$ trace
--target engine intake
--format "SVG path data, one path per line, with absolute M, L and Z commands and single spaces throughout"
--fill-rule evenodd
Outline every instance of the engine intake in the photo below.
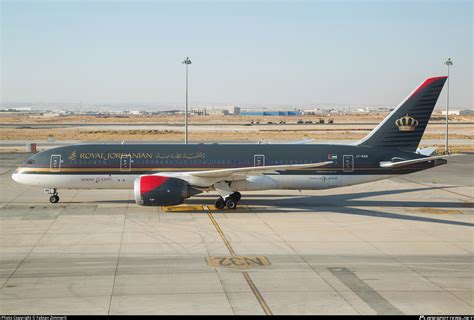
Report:
M 154 175 L 142 175 L 144 176 L 137 177 L 134 182 L 134 193 L 135 201 L 138 205 L 149 206 L 168 206 L 181 204 L 185 199 L 201 192 L 201 191 L 190 186 L 186 181 L 176 178 Z

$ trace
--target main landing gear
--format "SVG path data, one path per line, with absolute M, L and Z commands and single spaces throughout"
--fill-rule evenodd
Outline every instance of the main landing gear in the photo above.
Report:
M 241 194 L 238 192 L 234 192 L 234 193 L 224 198 L 220 197 L 216 200 L 215 205 L 216 209 L 223 209 L 226 207 L 230 209 L 236 209 L 237 207 L 238 202 L 241 198 Z
M 52 194 L 50 198 L 49 199 L 50 203 L 58 203 L 60 199 L 58 195 L 57 189 L 56 188 L 53 188 L 49 189 L 44 189 L 45 193 Z

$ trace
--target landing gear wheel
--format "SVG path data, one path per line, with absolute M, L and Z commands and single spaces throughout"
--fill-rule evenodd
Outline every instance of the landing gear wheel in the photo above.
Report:
M 227 198 L 226 205 L 229 209 L 236 209 L 237 205 L 237 200 L 232 197 L 228 199 Z
M 241 193 L 239 192 L 235 192 L 231 195 L 237 202 L 241 200 Z
M 224 208 L 226 204 L 222 198 L 218 198 L 215 203 L 215 207 L 220 210 Z
M 55 203 L 59 202 L 60 199 L 58 195 L 55 195 L 51 196 L 49 200 L 51 203 Z

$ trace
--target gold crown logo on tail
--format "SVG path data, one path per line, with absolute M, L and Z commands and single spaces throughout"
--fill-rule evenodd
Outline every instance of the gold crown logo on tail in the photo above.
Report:
M 399 131 L 408 132 L 414 131 L 418 125 L 419 123 L 415 118 L 408 116 L 408 113 L 406 116 L 402 117 L 395 121 L 395 123 L 399 129 Z

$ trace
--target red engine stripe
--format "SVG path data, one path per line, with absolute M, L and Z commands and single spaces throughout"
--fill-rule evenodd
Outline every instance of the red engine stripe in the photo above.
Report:
M 161 176 L 149 175 L 151 176 L 144 176 L 140 178 L 140 193 L 143 194 L 148 192 L 158 187 L 167 181 L 170 178 Z

